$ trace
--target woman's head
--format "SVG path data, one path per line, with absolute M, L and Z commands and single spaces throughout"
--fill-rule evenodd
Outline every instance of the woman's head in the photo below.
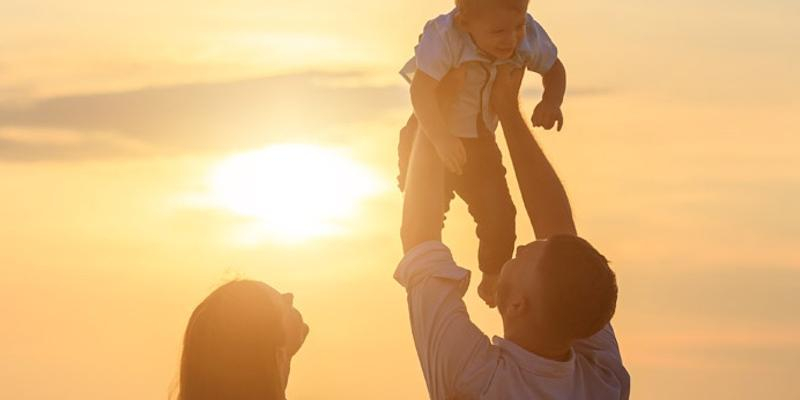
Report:
M 269 286 L 261 282 L 242 280 L 228 283 L 215 290 L 195 309 L 189 321 L 185 334 L 180 376 L 179 400 L 204 400 L 209 399 L 246 400 L 283 399 L 291 358 L 300 348 L 309 330 L 300 314 L 292 305 L 293 298 L 291 294 L 281 294 Z

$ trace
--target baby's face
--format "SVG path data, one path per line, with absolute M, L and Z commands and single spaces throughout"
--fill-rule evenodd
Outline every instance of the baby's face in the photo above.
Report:
M 526 12 L 504 7 L 485 10 L 475 15 L 471 15 L 463 20 L 462 28 L 468 32 L 481 50 L 498 60 L 503 60 L 512 57 L 517 47 L 524 37 L 526 25 Z

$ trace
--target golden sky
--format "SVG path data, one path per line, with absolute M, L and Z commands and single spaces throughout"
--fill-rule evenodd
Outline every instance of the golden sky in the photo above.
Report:
M 0 5 L 0 241 L 0 386 L 3 399 L 165 399 L 177 372 L 182 332 L 193 307 L 216 286 L 235 277 L 260 279 L 291 293 L 312 329 L 309 339 L 295 360 L 288 393 L 291 399 L 383 399 L 423 399 L 426 392 L 408 329 L 404 292 L 390 277 L 401 254 L 398 234 L 401 197 L 394 188 L 396 134 L 410 110 L 406 85 L 396 72 L 410 55 L 424 21 L 451 9 L 451 1 L 197 1 L 82 2 L 4 0 Z M 653 4 L 624 0 L 613 3 L 533 1 L 531 11 L 556 41 L 569 74 L 565 133 L 536 133 L 569 190 L 579 231 L 613 261 L 621 291 L 615 325 L 637 399 L 800 398 L 800 316 L 800 156 L 799 3 L 789 0 L 675 1 Z M 463 266 L 476 266 L 474 228 L 462 202 L 455 201 L 444 236 Z M 488 334 L 502 334 L 498 315 L 483 307 L 472 287 L 466 298 L 472 316 Z M 237 201 L 262 198 L 264 187 L 285 175 L 305 184 L 280 191 L 303 199 L 297 202 Z M 314 215 L 296 238 L 279 219 L 285 208 L 287 216 Z M 537 77 L 528 77 L 524 105 L 531 110 L 539 93 Z M 533 239 L 523 213 L 518 218 L 520 242 Z M 282 148 L 284 171 L 262 161 Z M 238 187 L 219 186 L 219 176 L 240 179 Z M 521 205 L 512 174 L 508 176 L 517 204 Z

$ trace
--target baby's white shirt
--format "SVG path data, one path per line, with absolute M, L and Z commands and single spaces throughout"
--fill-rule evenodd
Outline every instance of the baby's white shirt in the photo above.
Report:
M 557 59 L 557 48 L 540 24 L 528 13 L 526 24 L 526 34 L 511 58 L 504 60 L 493 60 L 476 46 L 469 34 L 457 28 L 455 24 L 456 9 L 427 22 L 415 50 L 415 56 L 409 60 L 399 73 L 410 83 L 415 72 L 419 70 L 437 80 L 441 80 L 452 69 L 463 66 L 465 71 L 465 81 L 448 114 L 447 122 L 452 134 L 458 137 L 477 138 L 483 130 L 479 124 L 482 123 L 491 133 L 495 132 L 498 125 L 498 117 L 490 108 L 489 103 L 491 92 L 497 73 L 497 66 L 508 63 L 542 74 L 550 70 Z

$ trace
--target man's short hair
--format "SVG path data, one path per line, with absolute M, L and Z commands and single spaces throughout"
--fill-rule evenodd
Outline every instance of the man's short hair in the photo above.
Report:
M 615 275 L 609 266 L 608 260 L 584 239 L 571 235 L 558 235 L 548 239 L 538 267 L 544 304 L 545 317 L 554 335 L 570 340 L 586 338 L 600 331 L 611 319 L 615 312 L 618 291 Z
M 461 15 L 468 14 L 488 8 L 495 7 L 509 7 L 523 12 L 527 10 L 529 0 L 455 0 L 456 7 Z

